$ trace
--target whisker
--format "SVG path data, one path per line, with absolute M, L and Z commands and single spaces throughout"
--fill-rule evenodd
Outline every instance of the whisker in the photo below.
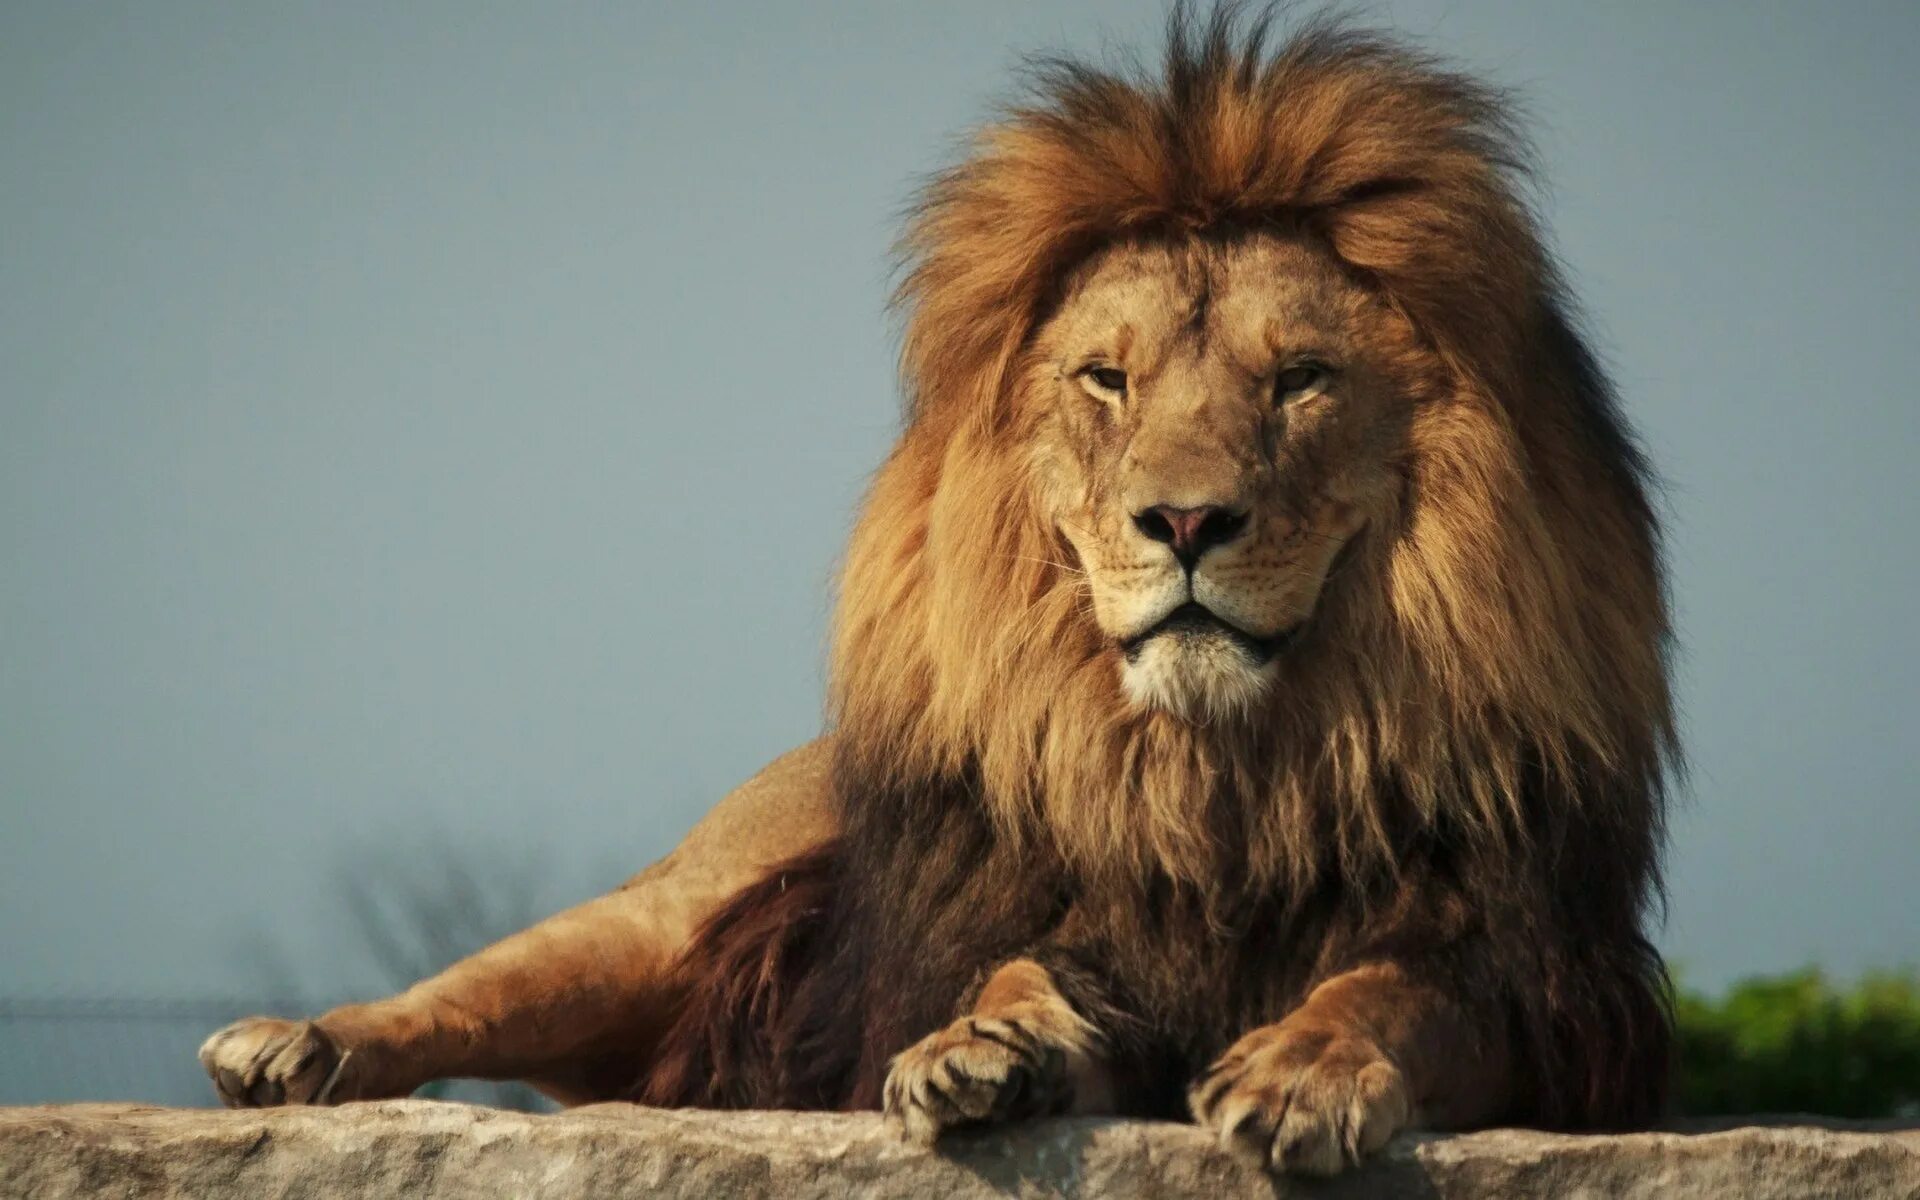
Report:
M 1006 556 L 1010 561 L 1018 561 L 1050 566 L 1073 575 L 1085 576 L 1085 569 L 1048 559 L 1016 555 Z

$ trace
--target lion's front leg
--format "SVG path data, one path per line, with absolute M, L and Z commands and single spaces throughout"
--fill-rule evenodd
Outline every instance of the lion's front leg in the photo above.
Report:
M 676 996 L 669 968 L 684 938 L 646 903 L 647 893 L 629 890 L 596 899 L 503 940 L 401 994 L 371 1003 L 343 1006 L 311 1020 L 248 1017 L 211 1035 L 198 1054 L 223 1103 L 235 1107 L 317 1104 L 408 1095 L 425 1082 L 446 1077 L 538 1078 L 612 1048 L 642 1052 L 648 1036 L 665 1026 Z
M 929 1144 L 947 1129 L 1099 1107 L 1107 1100 L 1099 1033 L 1064 999 L 1048 970 L 1030 959 L 1019 959 L 998 968 L 987 982 L 970 1012 L 895 1057 L 884 1087 L 884 1107 L 888 1117 L 912 1140 Z
M 566 1104 L 626 1095 L 677 1010 L 684 989 L 679 959 L 702 920 L 775 864 L 823 843 L 838 827 L 829 799 L 831 743 L 822 739 L 782 757 L 721 801 L 672 854 L 619 889 L 514 934 L 393 997 L 335 1009 L 311 1020 L 250 1017 L 217 1032 L 200 1047 L 199 1058 L 224 1103 L 235 1107 L 326 1103 L 407 1095 L 424 1083 L 449 1076 L 528 1080 Z
M 1299 1008 L 1278 1023 L 1251 1031 L 1234 1044 L 1194 1084 L 1188 1098 L 1196 1121 L 1217 1131 L 1224 1146 L 1260 1160 L 1276 1170 L 1328 1176 L 1350 1167 L 1416 1122 L 1436 1129 L 1470 1125 L 1497 1115 L 1508 1098 L 1506 1047 L 1485 1044 L 1459 1002 L 1388 962 L 1348 971 L 1319 985 Z

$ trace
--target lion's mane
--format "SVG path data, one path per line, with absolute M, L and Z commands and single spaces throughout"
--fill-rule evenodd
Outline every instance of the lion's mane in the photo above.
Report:
M 872 1104 L 886 1056 L 946 1020 L 976 974 L 1091 895 L 1155 928 L 1108 954 L 1143 1011 L 1115 1017 L 1188 1058 L 1170 993 L 1196 972 L 1269 972 L 1271 980 L 1199 989 L 1222 1023 L 1261 1013 L 1370 949 L 1409 948 L 1487 999 L 1491 1022 L 1521 1038 L 1532 1088 L 1512 1117 L 1581 1127 L 1644 1121 L 1661 1100 L 1667 1033 L 1656 958 L 1640 929 L 1656 889 L 1664 781 L 1676 761 L 1667 674 L 1668 625 L 1647 471 L 1573 322 L 1557 271 L 1526 206 L 1526 150 L 1499 95 L 1384 39 L 1318 21 L 1268 50 L 1264 21 L 1242 31 L 1229 13 L 1198 26 L 1178 15 L 1160 77 L 1041 60 L 1027 96 L 981 134 L 971 156 L 930 183 L 903 239 L 905 431 L 877 477 L 850 543 L 842 576 L 830 681 L 845 840 L 743 896 L 708 928 L 692 1012 L 647 1095 L 699 1103 Z M 1368 529 L 1338 572 L 1263 708 L 1224 727 L 1131 710 L 1060 535 L 1028 496 L 1032 406 L 1018 404 L 1023 352 L 1072 267 L 1111 241 L 1271 227 L 1308 232 L 1419 332 L 1435 384 L 1416 406 L 1405 453 L 1406 502 L 1399 527 Z M 1188 949 L 1225 929 L 1239 940 L 1232 963 Z

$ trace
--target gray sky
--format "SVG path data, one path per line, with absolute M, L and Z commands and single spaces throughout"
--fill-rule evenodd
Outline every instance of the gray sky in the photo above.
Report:
M 0 20 L 0 995 L 200 995 L 260 990 L 263 940 L 323 994 L 376 986 L 378 974 L 352 932 L 344 893 L 434 838 L 537 875 L 547 908 L 590 895 L 664 851 L 717 795 L 818 728 L 828 580 L 857 496 L 896 428 L 886 246 L 911 187 L 1005 88 L 1018 51 L 1152 43 L 1158 2 L 735 4 L 15 3 Z M 1370 11 L 1527 95 L 1550 171 L 1552 224 L 1634 418 L 1671 486 L 1673 579 L 1684 643 L 1679 683 L 1694 774 L 1674 829 L 1666 948 L 1705 982 L 1817 960 L 1841 972 L 1920 959 L 1920 636 L 1915 636 L 1920 242 L 1920 5 L 1456 3 Z

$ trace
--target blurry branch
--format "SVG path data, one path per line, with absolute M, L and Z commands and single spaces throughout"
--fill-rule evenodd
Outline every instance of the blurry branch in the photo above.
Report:
M 477 853 L 456 848 L 454 840 L 440 836 L 415 845 L 368 848 L 342 858 L 340 887 L 354 931 L 393 991 L 402 990 L 498 940 L 528 927 L 546 915 L 538 904 L 536 882 L 544 872 L 538 861 L 492 849 Z M 424 1085 L 416 1094 L 429 1098 L 453 1099 L 524 1111 L 547 1111 L 556 1107 L 531 1087 L 517 1082 L 440 1080 Z
M 441 971 L 454 962 L 547 916 L 538 905 L 536 880 L 543 872 L 538 863 L 494 853 L 476 856 L 460 852 L 446 842 L 411 852 L 390 849 L 354 855 L 341 869 L 343 895 L 355 930 L 377 967 L 397 990 Z
M 555 910 L 554 889 L 543 887 L 553 873 L 537 856 L 497 844 L 476 846 L 470 837 L 455 837 L 440 830 L 404 840 L 352 844 L 338 856 L 336 891 L 354 940 L 359 944 L 388 991 L 398 992 L 494 942 L 530 926 Z M 433 1082 L 416 1094 L 532 1111 L 550 1110 L 555 1106 L 523 1083 L 460 1080 Z M 300 994 L 302 975 L 279 944 L 256 934 L 247 943 L 253 969 L 270 980 L 281 994 Z M 634 864 L 582 873 L 580 886 L 561 889 L 582 898 L 610 887 L 635 869 Z

